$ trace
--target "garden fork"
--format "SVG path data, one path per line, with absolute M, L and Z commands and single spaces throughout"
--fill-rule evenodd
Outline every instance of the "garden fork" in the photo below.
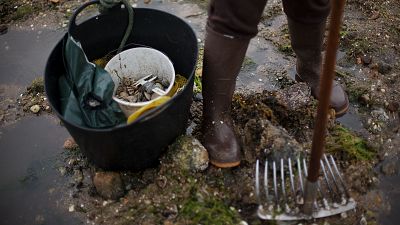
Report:
M 355 208 L 356 204 L 354 200 L 350 197 L 344 181 L 335 161 L 333 157 L 324 155 L 325 132 L 328 119 L 328 115 L 331 91 L 334 78 L 334 69 L 336 62 L 336 53 L 338 45 L 339 33 L 345 0 L 333 0 L 330 24 L 327 47 L 320 85 L 320 95 L 313 137 L 310 160 L 308 169 L 305 158 L 298 158 L 292 163 L 292 158 L 284 159 L 280 159 L 280 162 L 269 162 L 267 159 L 264 165 L 264 189 L 265 199 L 262 195 L 260 184 L 260 160 L 256 161 L 256 174 L 255 185 L 256 193 L 259 203 L 257 214 L 261 219 L 272 220 L 299 220 L 325 217 L 341 213 Z M 323 180 L 323 184 L 319 182 L 320 168 L 322 168 Z M 269 170 L 272 170 L 272 183 L 270 186 Z M 294 174 L 298 175 L 295 184 Z M 278 177 L 278 168 L 280 172 L 280 180 Z M 273 190 L 273 195 L 270 195 L 270 190 Z M 295 163 L 297 167 L 293 169 Z

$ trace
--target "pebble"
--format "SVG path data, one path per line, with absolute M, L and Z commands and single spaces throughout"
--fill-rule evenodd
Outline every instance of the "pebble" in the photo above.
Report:
M 34 105 L 30 107 L 30 111 L 31 111 L 36 114 L 39 113 L 40 109 L 40 106 L 38 105 Z
M 241 225 L 247 225 L 249 224 L 245 221 L 242 221 L 238 224 Z
M 74 182 L 78 187 L 81 186 L 84 178 L 83 174 L 81 170 L 74 170 Z
M 366 105 L 369 104 L 370 100 L 369 94 L 364 94 L 359 97 L 359 102 Z
M 69 212 L 74 212 L 75 210 L 75 206 L 74 205 L 70 205 L 68 209 Z
M 166 186 L 167 182 L 167 178 L 164 176 L 160 176 L 160 177 L 156 179 L 156 183 L 158 187 L 163 188 Z
M 344 212 L 340 214 L 341 216 L 341 218 L 346 219 L 348 216 L 346 212 Z
M 383 62 L 378 62 L 378 72 L 382 74 L 386 74 L 390 72 L 392 70 L 392 66 L 390 64 Z
M 387 109 L 391 112 L 396 112 L 399 108 L 399 104 L 400 106 L 399 102 L 397 102 L 391 101 L 393 102 L 389 102 L 387 106 Z
M 367 221 L 365 217 L 363 215 L 360 221 L 360 225 L 367 225 Z
M 190 171 L 194 172 L 203 171 L 208 167 L 209 160 L 208 153 L 204 146 L 200 142 L 199 140 L 191 136 L 184 136 L 177 140 L 173 147 L 176 153 L 174 156 L 174 160 L 178 167 L 183 170 Z
M 389 120 L 389 116 L 388 116 L 383 108 L 379 108 L 379 109 L 374 110 L 371 112 L 371 116 L 376 119 L 383 122 Z
M 67 173 L 67 171 L 65 167 L 61 167 L 58 169 L 62 177 L 63 176 Z
M 94 177 L 93 179 L 93 183 L 95 187 L 98 194 L 105 199 L 109 199 L 116 200 L 123 196 L 124 194 L 124 187 L 123 182 L 119 173 L 115 172 L 96 172 Z
M 78 148 L 78 146 L 74 139 L 71 137 L 69 138 L 67 138 L 64 143 L 63 146 L 64 149 L 69 150 L 74 150 Z
M 372 57 L 369 55 L 365 55 L 365 54 L 361 56 L 362 63 L 365 65 L 369 65 L 372 61 Z
M 203 97 L 201 93 L 197 93 L 196 95 L 195 93 L 194 100 L 197 101 L 202 101 L 203 99 Z
M 167 206 L 166 209 L 162 212 L 163 216 L 167 217 L 169 219 L 173 219 L 177 217 L 178 213 L 178 209 L 177 205 L 173 204 L 175 205 Z

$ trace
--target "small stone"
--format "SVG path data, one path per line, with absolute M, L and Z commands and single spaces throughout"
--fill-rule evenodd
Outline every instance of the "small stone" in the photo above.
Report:
M 39 113 L 40 109 L 40 106 L 38 105 L 34 105 L 30 107 L 30 111 L 36 114 Z
M 201 93 L 197 93 L 196 95 L 195 93 L 194 100 L 197 101 L 202 101 L 203 99 L 203 97 Z
M 374 110 L 371 112 L 371 116 L 379 121 L 384 122 L 384 121 L 388 121 L 389 120 L 389 116 L 388 116 L 383 108 L 379 108 L 379 109 Z
M 102 205 L 103 207 L 107 206 L 110 202 L 108 201 L 103 201 Z
M 379 90 L 383 93 L 387 92 L 386 91 L 386 90 L 382 88 L 382 89 Z
M 109 199 L 116 200 L 123 196 L 124 194 L 124 187 L 120 174 L 115 172 L 96 172 L 94 177 L 93 179 L 93 183 L 97 191 L 97 193 L 105 199 Z
M 167 206 L 165 210 L 162 213 L 163 216 L 168 218 L 169 219 L 173 219 L 177 217 L 178 213 L 178 209 L 177 205 L 170 205 L 172 206 Z
M 359 102 L 365 105 L 369 104 L 370 100 L 369 94 L 363 94 L 359 97 L 358 101 L 359 99 Z
M 348 216 L 346 212 L 344 212 L 340 214 L 341 216 L 341 218 L 346 219 Z
M 68 165 L 73 166 L 77 164 L 78 160 L 74 158 L 72 158 L 68 160 Z
M 367 221 L 365 217 L 363 215 L 360 221 L 360 225 L 367 225 Z
M 72 137 L 68 138 L 67 138 L 64 143 L 63 148 L 67 150 L 75 150 L 79 147 L 75 141 Z
M 75 206 L 74 205 L 70 205 L 68 209 L 69 212 L 74 212 L 75 210 Z
M 163 188 L 166 186 L 167 182 L 167 178 L 164 176 L 160 176 L 162 177 L 158 177 L 156 180 L 156 183 L 158 187 Z
M 390 72 L 392 70 L 392 66 L 390 64 L 383 62 L 378 62 L 378 72 L 382 74 L 386 74 Z
M 245 221 L 242 221 L 238 224 L 241 225 L 247 225 L 249 224 Z
M 174 150 L 175 154 L 173 157 L 175 164 L 183 170 L 195 172 L 205 170 L 208 166 L 209 160 L 208 153 L 204 146 L 200 142 L 200 141 L 195 138 L 191 136 L 184 136 L 179 138 L 172 147 Z
M 394 101 L 390 102 L 389 102 L 387 106 L 388 111 L 393 112 L 394 112 L 398 111 L 399 107 L 399 103 L 397 102 L 392 102 Z
M 51 0 L 49 1 L 55 4 L 59 3 L 61 1 L 59 0 Z
M 62 176 L 66 176 L 64 175 L 68 172 L 67 171 L 65 167 L 61 167 L 58 169 L 61 175 Z
M 369 55 L 364 54 L 364 55 L 361 56 L 362 63 L 365 65 L 369 65 L 372 61 L 372 57 Z
M 377 177 L 373 177 L 372 180 L 373 184 L 377 185 L 378 183 L 379 185 L 379 179 Z
M 144 0 L 144 4 L 148 4 L 151 3 L 151 0 Z

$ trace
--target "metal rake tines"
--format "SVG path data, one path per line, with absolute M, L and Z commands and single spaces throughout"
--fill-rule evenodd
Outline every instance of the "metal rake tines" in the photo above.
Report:
M 270 220 L 299 220 L 313 218 L 318 218 L 330 216 L 344 212 L 355 208 L 356 203 L 350 196 L 345 183 L 336 163 L 332 156 L 323 155 L 321 162 L 321 171 L 322 175 L 317 182 L 317 198 L 314 204 L 312 216 L 303 214 L 301 210 L 304 203 L 304 198 L 305 186 L 307 175 L 307 164 L 305 158 L 287 159 L 280 159 L 279 162 L 266 160 L 263 167 L 258 159 L 256 163 L 256 169 L 255 190 L 259 205 L 257 214 L 261 219 Z

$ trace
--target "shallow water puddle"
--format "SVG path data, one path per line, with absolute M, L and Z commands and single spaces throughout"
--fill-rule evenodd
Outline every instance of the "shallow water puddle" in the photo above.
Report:
M 74 218 L 66 212 L 67 208 L 63 204 L 62 198 L 67 194 L 63 190 L 66 186 L 67 179 L 61 176 L 57 169 L 57 165 L 62 163 L 63 151 L 62 146 L 65 138 L 69 136 L 65 128 L 59 125 L 58 120 L 51 116 L 42 116 L 40 117 L 27 117 L 12 125 L 0 128 L 0 200 L 0 211 L 1 213 L 0 224 L 33 224 L 37 223 L 42 224 L 78 224 Z
M 10 29 L 8 33 L 0 36 L 0 69 L 1 73 L 0 80 L 0 84 L 28 85 L 34 78 L 43 75 L 46 62 L 50 52 L 56 44 L 56 43 L 61 37 L 63 33 L 62 31 L 41 30 L 27 31 L 16 30 Z

